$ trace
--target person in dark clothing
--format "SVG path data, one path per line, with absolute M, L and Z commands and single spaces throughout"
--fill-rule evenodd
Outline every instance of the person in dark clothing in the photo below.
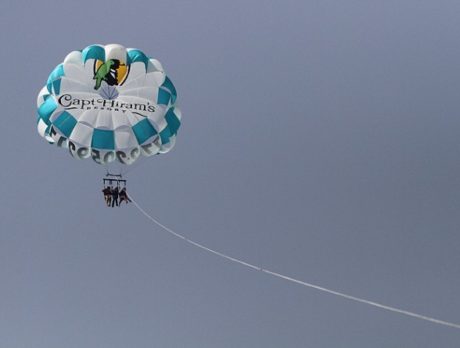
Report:
M 111 188 L 108 186 L 107 185 L 102 191 L 104 195 L 104 199 L 107 206 L 110 206 L 111 202 Z
M 122 202 L 125 201 L 127 205 L 131 201 L 128 196 L 126 190 L 125 186 L 120 192 L 119 194 L 120 200 L 120 206 Z
M 116 187 L 111 190 L 112 202 L 111 206 L 114 207 L 114 205 L 119 206 L 118 200 L 119 194 L 119 192 L 118 187 Z

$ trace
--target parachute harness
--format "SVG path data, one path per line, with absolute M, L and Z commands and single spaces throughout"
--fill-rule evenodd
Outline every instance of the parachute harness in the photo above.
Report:
M 397 313 L 433 323 L 458 329 L 460 329 L 460 324 L 455 323 L 442 320 L 423 315 L 413 312 L 385 305 L 380 303 L 357 297 L 333 290 L 317 285 L 299 280 L 261 267 L 230 256 L 207 247 L 186 237 L 185 236 L 174 231 L 161 223 L 156 219 L 150 215 L 129 195 L 129 197 L 137 209 L 145 216 L 155 224 L 172 235 L 196 247 L 232 262 L 237 263 L 248 268 L 268 274 L 281 279 L 323 292 L 357 302 L 362 303 L 385 310 Z

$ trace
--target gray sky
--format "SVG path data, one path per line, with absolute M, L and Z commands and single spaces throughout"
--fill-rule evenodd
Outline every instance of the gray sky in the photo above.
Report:
M 417 347 L 458 347 L 460 331 L 391 313 L 314 291 L 229 263 L 179 241 L 155 227 L 132 206 L 106 210 L 100 192 L 104 169 L 91 161 L 75 161 L 65 151 L 46 144 L 35 131 L 35 98 L 51 70 L 71 51 L 95 43 L 116 43 L 138 48 L 161 61 L 177 87 L 184 120 L 175 149 L 167 155 L 148 159 L 128 174 L 130 192 L 142 206 L 168 226 L 207 246 L 284 274 L 344 292 L 449 321 L 460 322 L 460 247 L 459 222 L 460 159 L 458 103 L 460 90 L 459 1 L 180 1 L 4 1 L 0 3 L 2 135 L 0 266 L 0 348 L 245 347 Z

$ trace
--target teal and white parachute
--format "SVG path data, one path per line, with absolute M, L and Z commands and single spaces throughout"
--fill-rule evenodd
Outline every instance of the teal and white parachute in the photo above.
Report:
M 175 87 L 164 71 L 160 61 L 147 57 L 141 50 L 126 48 L 117 44 L 104 45 L 91 45 L 80 51 L 72 51 L 50 74 L 46 84 L 40 92 L 37 99 L 38 117 L 37 132 L 49 142 L 68 149 L 72 156 L 80 159 L 91 158 L 100 165 L 116 161 L 130 165 L 142 155 L 147 156 L 168 152 L 174 146 L 177 132 L 181 123 L 181 114 L 176 105 L 177 95 Z

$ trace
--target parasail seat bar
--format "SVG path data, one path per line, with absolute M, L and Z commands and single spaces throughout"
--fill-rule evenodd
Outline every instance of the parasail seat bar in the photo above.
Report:
M 116 185 L 119 189 L 121 187 L 119 186 L 126 187 L 126 180 L 124 179 L 122 179 L 122 175 L 120 174 L 113 174 L 107 173 L 106 178 L 103 178 L 103 183 L 105 188 L 106 186 L 116 184 Z

